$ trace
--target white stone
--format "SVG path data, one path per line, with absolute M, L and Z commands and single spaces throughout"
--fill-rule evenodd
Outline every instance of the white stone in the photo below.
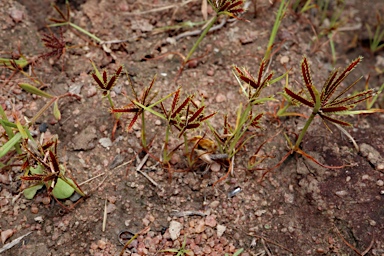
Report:
M 173 241 L 177 239 L 180 235 L 180 232 L 183 226 L 180 222 L 175 221 L 171 221 L 170 223 L 169 230 L 170 236 Z
M 217 229 L 217 236 L 220 238 L 224 233 L 226 229 L 226 226 L 218 224 L 216 227 Z

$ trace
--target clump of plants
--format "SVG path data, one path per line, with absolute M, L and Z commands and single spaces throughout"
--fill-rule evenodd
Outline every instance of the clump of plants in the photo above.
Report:
M 363 57 L 359 57 L 351 62 L 345 69 L 340 72 L 340 69 L 334 69 L 329 75 L 322 87 L 321 91 L 318 90 L 313 82 L 309 64 L 307 58 L 303 57 L 301 64 L 301 68 L 303 88 L 297 92 L 294 91 L 287 86 L 284 89 L 284 95 L 290 99 L 292 103 L 301 106 L 309 107 L 311 110 L 311 114 L 308 118 L 303 128 L 294 143 L 285 134 L 290 150 L 277 165 L 263 174 L 263 177 L 271 170 L 279 166 L 285 161 L 287 157 L 295 152 L 298 153 L 322 166 L 329 168 L 341 168 L 345 166 L 336 167 L 323 165 L 307 154 L 301 148 L 301 144 L 308 129 L 316 116 L 320 116 L 329 130 L 327 123 L 335 124 L 340 130 L 340 126 L 351 126 L 351 124 L 338 118 L 333 116 L 362 114 L 367 113 L 363 110 L 350 111 L 360 102 L 366 101 L 374 95 L 374 91 L 369 89 L 350 95 L 345 95 L 362 79 L 360 78 L 344 88 L 342 88 L 342 83 L 361 61 Z

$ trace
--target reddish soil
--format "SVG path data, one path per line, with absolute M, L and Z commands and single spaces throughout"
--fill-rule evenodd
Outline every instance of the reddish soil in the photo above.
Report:
M 259 0 L 256 12 L 252 4 L 242 18 L 247 20 L 228 21 L 224 27 L 207 35 L 192 58 L 196 58 L 174 82 L 182 62 L 176 52 L 185 56 L 196 40 L 197 36 L 189 36 L 172 43 L 170 39 L 192 28 L 166 31 L 156 29 L 189 21 L 202 21 L 201 0 L 183 1 L 162 0 L 124 1 L 80 0 L 71 2 L 71 21 L 104 40 L 125 39 L 123 43 L 99 45 L 74 29 L 63 27 L 63 35 L 68 47 L 60 60 L 51 58 L 35 63 L 35 75 L 48 86 L 43 90 L 56 95 L 70 91 L 81 96 L 81 100 L 66 97 L 59 102 L 62 118 L 57 122 L 49 109 L 32 128 L 40 139 L 39 125 L 47 123 L 46 138 L 57 134 L 59 141 L 59 157 L 76 180 L 87 194 L 71 211 L 67 211 L 53 200 L 47 206 L 40 202 L 48 195 L 44 189 L 31 200 L 26 200 L 20 190 L 22 170 L 20 166 L 0 170 L 0 230 L 2 238 L 12 231 L 5 244 L 31 231 L 22 241 L 0 255 L 118 255 L 123 248 L 117 237 L 123 231 L 138 232 L 149 226 L 149 231 L 140 235 L 123 255 L 177 255 L 160 250 L 181 248 L 184 238 L 190 255 L 231 255 L 240 248 L 244 248 L 242 255 L 384 255 L 384 114 L 378 114 L 342 117 L 354 125 L 347 129 L 359 146 L 358 152 L 349 139 L 331 125 L 331 133 L 320 119 L 315 119 L 304 139 L 302 149 L 322 163 L 331 166 L 348 165 L 340 169 L 326 169 L 299 155 L 292 155 L 278 168 L 267 174 L 261 183 L 262 170 L 247 170 L 246 164 L 261 143 L 281 132 L 264 145 L 260 153 L 273 156 L 256 167 L 265 169 L 276 165 L 288 151 L 283 133 L 298 134 L 306 121 L 301 117 L 276 118 L 272 116 L 279 103 L 270 102 L 260 106 L 260 111 L 271 113 L 263 119 L 262 128 L 235 157 L 233 175 L 213 186 L 227 171 L 226 166 L 203 173 L 204 167 L 186 168 L 186 158 L 180 148 L 172 159 L 172 173 L 156 161 L 161 154 L 166 126 L 164 121 L 150 113 L 146 114 L 147 138 L 151 141 L 150 156 L 141 170 L 157 183 L 158 188 L 136 170 L 138 162 L 134 155 L 140 152 L 140 119 L 129 133 L 125 130 L 133 115 L 123 115 L 111 145 L 105 145 L 101 139 L 111 138 L 114 123 L 107 100 L 102 98 L 90 74 L 93 70 L 90 59 L 100 68 L 112 73 L 122 64 L 139 94 L 157 76 L 153 90 L 164 96 L 181 87 L 183 96 L 195 93 L 195 100 L 201 102 L 203 96 L 207 114 L 218 112 L 210 121 L 214 127 L 221 130 L 224 114 L 228 114 L 230 123 L 234 124 L 238 107 L 245 99 L 232 72 L 232 65 L 245 66 L 256 76 L 261 59 L 264 55 L 279 4 Z M 334 66 L 343 67 L 361 54 L 364 60 L 345 82 L 353 82 L 357 77 L 370 75 L 369 86 L 376 89 L 383 83 L 384 51 L 372 54 L 367 47 L 366 24 L 375 25 L 375 11 L 384 13 L 384 1 L 377 0 L 364 4 L 353 0 L 347 1 L 334 37 L 337 61 L 333 67 L 331 49 L 326 37 L 320 37 L 319 13 L 315 8 L 300 15 L 289 9 L 283 20 L 276 39 L 276 52 L 269 68 L 275 72 L 274 79 L 290 69 L 290 87 L 300 88 L 300 64 L 303 54 L 310 60 L 315 84 L 319 89 Z M 49 1 L 3 0 L 0 4 L 0 57 L 8 57 L 20 47 L 22 53 L 31 58 L 46 51 L 41 42 L 42 33 L 48 33 L 46 26 L 48 17 L 58 17 Z M 0 91 L 0 102 L 10 118 L 12 110 L 30 119 L 47 102 L 20 89 L 18 83 L 32 81 L 18 73 Z M 119 80 L 112 94 L 117 107 L 130 103 L 126 95 L 132 95 L 125 73 Z M 281 100 L 280 92 L 285 84 L 284 79 L 267 88 L 262 94 Z M 179 144 L 178 131 L 172 130 L 171 148 Z M 189 135 L 205 135 L 213 139 L 205 126 Z M 3 67 L 0 71 L 2 83 L 13 73 Z M 102 230 L 105 204 L 108 211 L 105 231 Z M 180 233 L 174 236 L 168 227 L 180 226 Z M 384 99 L 381 95 L 374 107 L 384 108 Z M 364 81 L 359 81 L 354 90 L 364 90 Z M 305 108 L 294 108 L 290 110 L 309 115 Z M 227 195 L 238 187 L 242 190 L 232 198 Z M 65 10 L 64 1 L 57 1 L 59 8 Z M 192 215 L 179 216 L 188 212 L 193 211 Z M 59 36 L 59 29 L 51 29 Z M 63 204 L 73 204 L 68 199 Z M 141 160 L 145 154 L 138 154 Z

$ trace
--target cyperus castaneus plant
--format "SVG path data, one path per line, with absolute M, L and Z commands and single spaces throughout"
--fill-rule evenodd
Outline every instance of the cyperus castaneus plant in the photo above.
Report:
M 344 88 L 342 88 L 342 83 L 347 77 L 361 61 L 363 57 L 359 57 L 351 62 L 343 71 L 336 69 L 331 72 L 320 91 L 315 86 L 312 80 L 309 64 L 307 59 L 305 56 L 301 63 L 301 69 L 303 81 L 303 89 L 298 93 L 287 87 L 284 88 L 284 92 L 292 101 L 300 105 L 308 107 L 312 109 L 311 115 L 308 118 L 303 128 L 297 138 L 295 143 L 293 145 L 287 137 L 287 139 L 290 146 L 290 150 L 276 166 L 265 173 L 264 172 L 263 178 L 267 172 L 281 165 L 290 154 L 296 152 L 325 167 L 332 168 L 332 167 L 323 165 L 318 162 L 299 148 L 301 143 L 310 125 L 316 116 L 320 116 L 326 125 L 327 122 L 337 125 L 335 126 L 350 126 L 351 124 L 336 117 L 331 116 L 333 115 L 358 114 L 364 113 L 364 110 L 350 111 L 355 108 L 357 103 L 365 101 L 372 97 L 374 93 L 372 89 L 365 90 L 361 92 L 351 95 L 346 95 L 346 93 L 358 83 L 361 78 L 357 79 L 352 83 Z
M 60 18 L 50 18 L 48 19 L 54 23 L 47 25 L 50 27 L 69 26 L 77 30 L 93 39 L 98 43 L 102 42 L 102 40 L 93 34 L 86 30 L 71 22 L 70 17 L 70 6 L 69 1 L 66 1 L 66 9 L 65 13 L 60 10 L 57 5 L 53 5 L 53 7 L 56 11 L 59 14 Z
M 93 62 L 91 60 L 91 63 L 94 69 L 94 71 L 91 75 L 98 87 L 102 92 L 103 97 L 107 97 L 109 104 L 111 108 L 114 108 L 114 104 L 111 97 L 111 91 L 113 88 L 117 83 L 119 77 L 122 72 L 123 68 L 123 66 L 119 66 L 115 73 L 110 76 L 108 74 L 105 70 L 101 74 Z M 120 116 L 118 113 L 114 115 L 115 119 L 115 123 L 112 132 L 112 140 L 114 137 L 115 131 L 116 131 Z
M 64 166 L 65 165 L 60 164 L 57 154 L 57 139 L 54 139 L 43 145 L 39 145 L 33 141 L 34 143 L 27 143 L 23 146 L 27 153 L 25 154 L 26 158 L 23 167 L 25 171 L 24 175 L 20 177 L 23 182 L 30 182 L 34 183 L 22 191 L 27 199 L 32 199 L 38 191 L 45 186 L 47 190 L 48 195 L 53 197 L 60 205 L 64 207 L 58 200 L 61 199 L 68 199 L 75 191 L 81 197 L 85 197 L 85 194 L 77 184 L 74 179 L 68 178 L 68 172 Z
M 127 131 L 130 131 L 140 116 L 141 116 L 142 125 L 141 132 L 141 143 L 144 149 L 148 148 L 147 147 L 145 119 L 145 114 L 143 106 L 147 107 L 151 105 L 152 100 L 157 96 L 157 92 L 151 95 L 151 91 L 153 87 L 156 77 L 154 77 L 151 82 L 150 86 L 146 87 L 142 92 L 141 96 L 138 95 L 133 85 L 131 80 L 129 79 L 131 90 L 134 98 L 129 100 L 132 102 L 122 107 L 116 108 L 112 105 L 110 112 L 120 115 L 123 113 L 133 113 L 134 115 L 131 120 L 129 125 L 127 127 Z M 157 104 L 159 103 L 154 103 Z
M 228 15 L 226 16 L 237 18 L 238 15 L 244 12 L 245 12 L 245 10 L 244 6 L 245 0 L 208 0 L 208 2 L 212 7 L 215 12 L 215 16 L 214 16 L 210 19 L 202 32 L 200 36 L 191 49 L 188 54 L 184 59 L 183 67 L 188 61 L 197 48 L 198 46 L 217 20 L 221 15 Z
M 236 118 L 236 122 L 233 127 L 228 121 L 228 117 L 224 116 L 223 134 L 221 134 L 210 125 L 209 126 L 216 140 L 220 153 L 226 155 L 229 166 L 227 174 L 218 181 L 220 181 L 227 177 L 233 168 L 234 157 L 245 144 L 251 139 L 256 136 L 256 132 L 253 130 L 260 128 L 260 122 L 264 113 L 255 110 L 256 106 L 273 99 L 272 97 L 261 98 L 260 96 L 263 89 L 272 83 L 276 82 L 279 78 L 272 81 L 273 72 L 265 75 L 266 64 L 267 60 L 263 59 L 259 67 L 258 73 L 256 78 L 252 76 L 250 72 L 245 68 L 240 68 L 236 66 L 233 67 L 235 75 L 243 92 L 247 99 L 247 101 L 244 105 L 240 104 L 237 111 Z

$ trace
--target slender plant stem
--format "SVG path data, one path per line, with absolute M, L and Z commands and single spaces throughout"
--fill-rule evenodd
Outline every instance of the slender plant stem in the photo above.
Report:
M 167 164 L 169 160 L 168 149 L 168 144 L 170 132 L 170 125 L 167 125 L 165 137 L 164 143 L 163 154 L 163 162 Z
M 211 20 L 203 31 L 198 39 L 193 46 L 184 60 L 184 64 L 187 63 L 190 58 L 197 48 L 200 43 L 206 35 L 215 22 L 217 21 L 218 15 L 215 15 Z
M 312 122 L 314 118 L 318 113 L 321 107 L 321 102 L 320 95 L 317 89 L 312 85 L 312 91 L 314 92 L 315 96 L 315 104 L 312 112 L 310 116 L 300 134 L 292 150 L 295 151 L 297 151 L 303 138 L 306 133 L 307 130 Z
M 142 111 L 141 115 L 142 123 L 141 134 L 142 146 L 146 149 L 147 147 L 146 138 L 145 129 L 146 131 L 145 120 L 145 111 Z
M 272 47 L 274 43 L 278 30 L 278 29 L 285 14 L 287 10 L 289 2 L 287 3 L 286 4 L 286 0 L 282 0 L 280 4 L 280 6 L 278 12 L 276 16 L 276 19 L 273 27 L 271 33 L 267 47 L 266 53 L 265 54 L 264 59 L 267 60 L 270 58 L 272 50 Z
M 114 105 L 111 97 L 109 92 L 108 91 L 107 98 L 108 100 L 111 108 L 114 108 Z
M 306 133 L 306 132 L 310 125 L 316 115 L 316 113 L 312 112 L 311 116 L 309 118 L 305 124 L 305 125 L 300 134 L 297 140 L 293 149 L 293 151 L 296 151 L 298 149 L 303 138 Z
M 99 43 L 102 41 L 102 40 L 93 34 L 82 28 L 71 22 L 67 23 L 74 28 L 90 37 Z

